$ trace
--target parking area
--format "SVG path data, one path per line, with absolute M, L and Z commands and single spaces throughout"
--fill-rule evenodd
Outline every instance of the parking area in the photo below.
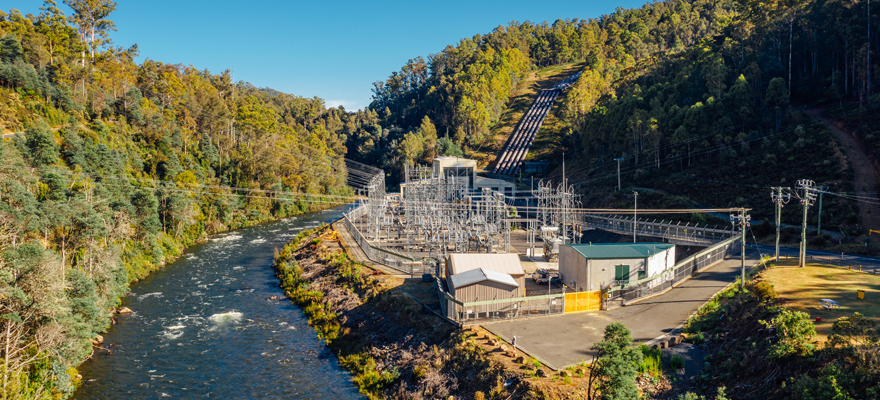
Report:
M 735 280 L 740 272 L 740 259 L 736 257 L 722 262 L 714 267 L 695 276 L 678 287 L 664 294 L 633 305 L 609 311 L 597 311 L 485 324 L 484 328 L 510 342 L 513 336 L 517 336 L 517 347 L 542 361 L 550 367 L 558 369 L 581 362 L 592 360 L 596 353 L 591 348 L 593 344 L 601 340 L 606 326 L 612 322 L 621 321 L 631 330 L 634 341 L 638 343 L 646 342 L 670 332 L 678 327 L 695 311 L 714 294 Z M 747 252 L 747 266 L 754 265 L 758 259 L 757 252 Z

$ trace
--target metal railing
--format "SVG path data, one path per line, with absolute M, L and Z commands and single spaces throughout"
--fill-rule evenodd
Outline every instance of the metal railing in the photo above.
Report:
M 354 238 L 358 245 L 370 260 L 387 266 L 410 275 L 419 275 L 427 273 L 435 274 L 436 270 L 432 265 L 426 265 L 426 260 L 420 260 L 410 256 L 389 250 L 374 246 L 362 235 L 353 221 L 366 215 L 367 211 L 367 207 L 362 205 L 345 214 L 343 219 L 347 228 Z
M 656 237 L 682 242 L 697 244 L 709 244 L 722 241 L 738 234 L 732 227 L 726 229 L 708 228 L 708 224 L 702 227 L 692 226 L 690 222 L 684 225 L 680 222 L 674 224 L 640 219 L 634 222 L 632 217 L 595 215 L 584 215 L 581 222 L 587 226 L 620 234 L 632 234 L 634 223 L 636 228 L 636 235 Z
M 625 286 L 610 287 L 605 290 L 607 303 L 621 302 L 626 303 L 641 298 L 651 296 L 664 291 L 701 270 L 722 261 L 727 257 L 734 255 L 740 247 L 741 236 L 737 235 L 718 243 L 682 260 L 670 269 L 650 277 L 645 278 Z

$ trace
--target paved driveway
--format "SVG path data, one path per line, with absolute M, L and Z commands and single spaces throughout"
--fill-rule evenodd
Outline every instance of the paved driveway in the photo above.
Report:
M 678 287 L 664 294 L 633 305 L 609 311 L 598 311 L 486 324 L 482 327 L 509 341 L 512 336 L 517 335 L 517 347 L 555 368 L 562 368 L 584 361 L 590 361 L 596 354 L 590 347 L 601 340 L 606 326 L 615 321 L 623 322 L 632 332 L 633 339 L 637 342 L 646 342 L 670 332 L 681 324 L 708 299 L 721 289 L 735 280 L 740 275 L 740 260 L 738 256 L 721 262 L 714 267 L 695 276 Z M 758 260 L 756 252 L 750 250 L 747 254 L 746 266 L 754 265 Z

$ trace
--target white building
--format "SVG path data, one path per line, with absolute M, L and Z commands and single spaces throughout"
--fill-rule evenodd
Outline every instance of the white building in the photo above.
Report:
M 675 245 L 666 243 L 603 243 L 599 244 L 580 244 L 560 245 L 559 250 L 559 266 L 560 278 L 564 284 L 578 291 L 593 291 L 612 286 L 635 282 L 643 278 L 654 276 L 664 271 L 671 270 L 675 264 Z
M 484 188 L 488 188 L 492 190 L 509 196 L 513 196 L 515 192 L 515 184 L 504 180 L 481 177 L 476 175 L 477 168 L 477 164 L 476 160 L 447 156 L 438 157 L 433 160 L 433 169 L 435 175 L 459 181 L 473 190 L 479 191 Z

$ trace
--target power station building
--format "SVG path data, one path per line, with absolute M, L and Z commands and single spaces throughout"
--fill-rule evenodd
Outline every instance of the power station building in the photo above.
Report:
M 640 279 L 652 276 L 673 268 L 675 264 L 675 245 L 667 243 L 602 243 L 600 244 L 572 244 L 559 246 L 559 275 L 562 282 L 567 286 L 578 291 L 595 291 L 611 286 L 617 286 L 634 282 Z
M 438 157 L 433 160 L 433 169 L 435 175 L 458 181 L 473 190 L 481 190 L 484 188 L 488 188 L 496 192 L 510 196 L 514 196 L 515 184 L 504 180 L 481 177 L 476 174 L 477 168 L 476 160 L 447 156 Z

